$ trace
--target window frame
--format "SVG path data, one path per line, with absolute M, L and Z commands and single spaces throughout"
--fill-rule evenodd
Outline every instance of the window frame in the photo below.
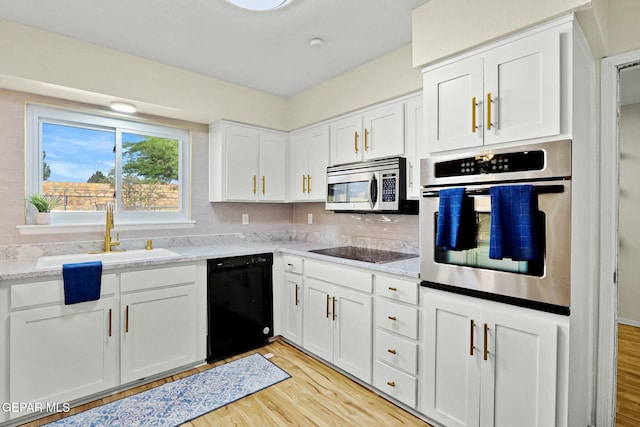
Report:
M 129 117 L 115 117 L 57 107 L 29 103 L 26 105 L 25 184 L 26 196 L 43 190 L 43 162 L 42 123 L 49 123 L 95 129 L 113 131 L 115 139 L 117 153 L 115 163 L 116 191 L 118 195 L 116 199 L 116 208 L 114 219 L 116 223 L 131 225 L 178 223 L 191 222 L 191 170 L 191 132 L 187 129 L 162 124 L 137 121 Z M 121 138 L 122 132 L 162 137 L 178 140 L 179 146 L 179 206 L 177 211 L 126 211 L 121 207 L 122 203 L 120 195 L 121 189 L 122 149 Z M 52 226 L 99 224 L 104 222 L 105 211 L 77 211 L 73 212 L 53 211 L 52 216 Z M 33 224 L 35 210 L 27 206 L 27 224 Z

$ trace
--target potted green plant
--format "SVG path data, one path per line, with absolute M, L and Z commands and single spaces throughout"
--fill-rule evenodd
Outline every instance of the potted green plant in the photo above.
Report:
M 57 206 L 59 202 L 59 198 L 57 197 L 45 194 L 36 193 L 28 196 L 27 201 L 35 207 L 38 212 L 35 219 L 36 224 L 51 224 L 51 210 Z

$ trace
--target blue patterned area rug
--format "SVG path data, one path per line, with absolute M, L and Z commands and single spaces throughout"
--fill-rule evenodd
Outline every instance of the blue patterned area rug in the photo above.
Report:
M 47 424 L 47 426 L 83 427 L 92 426 L 176 426 L 196 418 L 289 378 L 289 374 L 256 352 L 251 355 L 158 387 Z

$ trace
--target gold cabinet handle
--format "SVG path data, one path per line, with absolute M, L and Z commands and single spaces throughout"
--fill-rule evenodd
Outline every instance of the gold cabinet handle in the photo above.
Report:
M 397 288 L 395 287 L 388 287 L 389 290 L 393 292 L 396 292 L 397 290 Z
M 387 385 L 389 385 L 391 387 L 395 387 L 395 382 L 391 381 L 387 381 Z
M 492 126 L 492 122 L 491 118 L 492 112 L 492 102 L 491 92 L 488 92 L 487 95 L 487 130 L 490 130 Z
M 354 137 L 354 144 L 355 154 L 358 154 L 359 150 L 358 145 L 358 141 L 359 135 L 357 131 L 356 130 Z
M 392 354 L 395 355 L 397 354 L 397 351 L 394 349 L 388 349 L 387 351 Z
M 309 175 L 307 175 L 307 192 L 310 193 L 311 191 L 311 176 Z
M 395 321 L 397 320 L 397 317 L 395 316 L 388 316 L 389 321 L 390 320 Z
M 305 175 L 302 175 L 302 192 L 305 193 L 307 192 L 306 187 L 306 179 Z
M 489 328 L 487 324 L 485 322 L 484 327 L 484 359 L 485 361 L 488 360 L 488 352 L 489 354 L 488 347 L 488 334 Z
M 336 316 L 336 299 L 337 298 L 333 297 L 333 305 L 332 309 L 333 309 L 332 317 L 333 315 L 332 320 L 334 320 L 335 322 Z
M 472 133 L 475 133 L 477 129 L 477 115 L 476 117 L 477 106 L 476 97 L 473 97 L 471 101 L 472 119 Z
M 470 356 L 473 356 L 474 354 L 474 339 L 475 323 L 473 319 L 471 319 L 470 324 Z
M 265 194 L 266 180 L 265 176 L 262 176 L 262 194 Z
M 253 193 L 256 194 L 257 188 L 257 176 L 255 175 L 253 175 Z
M 128 333 L 129 331 L 129 306 L 127 305 L 125 309 L 125 332 Z
M 365 128 L 364 135 L 364 150 L 367 151 L 369 150 L 368 139 L 369 133 L 368 129 Z
M 109 323 L 108 328 L 108 336 L 111 337 L 112 335 L 112 309 L 109 309 L 108 322 Z
M 330 295 L 327 294 L 326 303 L 326 318 L 329 318 L 330 310 L 329 312 L 330 297 L 331 299 Z
M 299 304 L 299 287 L 296 283 L 295 288 L 295 305 L 298 306 Z

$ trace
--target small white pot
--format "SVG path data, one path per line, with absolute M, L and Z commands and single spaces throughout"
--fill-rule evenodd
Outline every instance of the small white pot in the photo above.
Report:
M 51 223 L 51 212 L 37 212 L 35 220 L 36 224 L 41 225 L 46 225 Z

